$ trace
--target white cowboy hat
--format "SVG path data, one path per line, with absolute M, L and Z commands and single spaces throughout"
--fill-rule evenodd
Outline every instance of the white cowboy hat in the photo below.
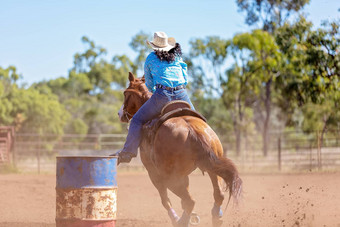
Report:
M 171 37 L 168 38 L 167 34 L 164 32 L 159 31 L 161 32 L 156 32 L 154 33 L 154 37 L 152 41 L 147 41 L 147 42 L 151 47 L 152 49 L 157 50 L 168 51 L 175 47 L 176 42 L 175 38 Z

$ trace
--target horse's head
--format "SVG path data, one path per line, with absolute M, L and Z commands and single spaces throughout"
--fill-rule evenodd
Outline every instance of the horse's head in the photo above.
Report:
M 124 102 L 119 111 L 118 114 L 121 122 L 129 122 L 129 121 L 143 104 L 151 97 L 151 93 L 148 90 L 145 84 L 145 80 L 143 76 L 143 78 L 135 78 L 133 74 L 129 71 L 129 84 L 128 88 L 124 91 Z

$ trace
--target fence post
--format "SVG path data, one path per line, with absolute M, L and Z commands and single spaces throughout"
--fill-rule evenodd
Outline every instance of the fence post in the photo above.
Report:
M 309 145 L 310 151 L 310 156 L 309 154 L 310 162 L 310 168 L 309 168 L 311 172 L 312 170 L 312 142 L 310 142 L 310 147 Z
M 40 173 L 40 139 L 41 139 L 39 134 L 38 140 L 37 153 L 36 151 L 37 157 L 37 169 L 39 175 Z
M 15 136 L 13 136 L 12 149 L 12 163 L 15 168 L 16 168 L 16 163 L 17 165 L 16 158 L 16 147 L 15 149 L 16 143 Z
M 321 141 L 319 130 L 317 133 L 317 148 L 318 164 L 318 170 L 320 171 L 322 166 L 321 161 L 321 143 L 320 139 Z
M 281 171 L 281 140 L 279 136 L 278 141 L 278 170 Z

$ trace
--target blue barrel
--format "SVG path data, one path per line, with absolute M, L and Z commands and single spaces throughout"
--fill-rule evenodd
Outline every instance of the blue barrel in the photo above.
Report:
M 116 222 L 117 208 L 117 184 L 116 175 L 117 157 L 107 156 L 59 156 L 57 159 L 56 186 L 56 226 L 59 227 L 109 227 L 114 227 Z

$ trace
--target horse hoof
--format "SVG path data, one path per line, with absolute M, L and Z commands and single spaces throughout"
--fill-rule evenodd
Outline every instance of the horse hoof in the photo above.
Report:
M 183 213 L 181 217 L 177 222 L 177 227 L 188 227 L 189 225 L 190 219 L 190 215 L 189 215 L 184 212 Z
M 222 225 L 223 221 L 221 219 L 223 215 L 223 211 L 222 211 L 221 207 L 215 204 L 214 205 L 211 211 L 212 217 L 212 226 L 215 227 L 220 227 Z
M 217 218 L 213 218 L 212 221 L 212 226 L 214 227 L 218 227 L 222 226 L 223 222 L 221 219 Z
M 197 214 L 197 213 L 192 212 L 190 216 L 189 223 L 192 225 L 199 225 L 200 221 L 200 218 Z
M 213 219 L 217 219 L 222 218 L 223 214 L 223 212 L 221 208 L 219 207 L 221 206 L 214 205 L 214 206 L 211 211 L 211 213 L 213 217 Z
M 172 207 L 170 210 L 169 208 L 168 214 L 171 220 L 173 226 L 177 226 L 177 222 L 178 222 L 180 218 L 178 217 L 174 209 Z

